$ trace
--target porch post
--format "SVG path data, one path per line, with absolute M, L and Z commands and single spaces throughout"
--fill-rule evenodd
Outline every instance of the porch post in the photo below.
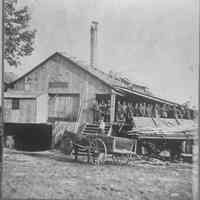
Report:
M 115 106 L 116 98 L 116 94 L 112 93 L 111 96 L 111 102 L 110 115 L 110 121 L 111 123 L 115 121 Z
M 187 152 L 186 147 L 186 141 L 182 141 L 182 152 L 185 153 Z

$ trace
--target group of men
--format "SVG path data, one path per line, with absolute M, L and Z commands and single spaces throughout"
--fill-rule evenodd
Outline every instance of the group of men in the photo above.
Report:
M 123 101 L 122 104 L 119 100 L 117 103 L 116 118 L 117 121 L 131 121 L 134 116 L 149 117 L 153 117 L 158 118 L 156 117 L 167 118 L 173 118 L 188 119 L 192 119 L 194 118 L 194 114 L 192 110 L 188 109 L 186 106 L 182 106 L 178 107 L 175 105 L 171 106 L 166 104 L 159 104 L 155 103 L 155 104 L 148 103 L 142 102 L 144 103 L 135 103 Z
M 135 116 L 137 117 L 141 116 L 142 117 L 155 117 L 168 118 L 193 119 L 194 117 L 194 112 L 186 107 L 187 106 L 180 106 L 163 104 L 151 103 L 141 102 L 143 103 L 120 101 L 118 99 L 116 107 L 116 121 L 118 121 L 131 122 Z M 111 105 L 110 100 L 104 100 L 100 101 L 95 101 L 93 105 L 94 121 L 97 122 L 103 117 L 105 122 L 109 122 L 110 120 L 110 109 Z
M 102 118 L 104 121 L 105 122 L 109 122 L 110 120 L 110 110 L 111 104 L 110 100 L 106 100 L 98 101 L 96 100 L 93 105 L 93 109 L 92 107 L 94 115 L 93 116 L 94 122 L 99 122 Z

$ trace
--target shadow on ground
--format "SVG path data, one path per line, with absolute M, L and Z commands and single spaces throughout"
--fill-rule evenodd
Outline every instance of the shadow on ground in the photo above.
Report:
M 87 160 L 86 156 L 82 157 L 78 157 L 80 158 L 77 160 L 74 159 L 73 155 L 65 155 L 65 154 L 55 150 L 43 151 L 34 152 L 30 151 L 19 151 L 15 150 L 14 152 L 13 150 L 9 152 L 9 154 L 13 154 L 24 155 L 31 156 L 37 158 L 49 159 L 61 162 L 80 163 L 78 164 L 90 165 L 94 166 L 95 164 L 90 161 L 90 163 L 87 162 Z M 104 165 L 121 166 L 133 166 L 133 164 L 131 161 L 130 163 L 114 161 L 111 159 L 104 161 Z M 9 151 L 8 149 L 7 151 Z

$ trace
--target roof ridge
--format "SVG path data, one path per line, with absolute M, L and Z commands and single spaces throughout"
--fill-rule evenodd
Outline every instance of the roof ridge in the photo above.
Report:
M 56 52 L 48 57 L 40 63 L 31 69 L 27 72 L 17 78 L 13 81 L 10 83 L 14 83 L 27 75 L 33 71 L 51 58 L 56 55 L 60 55 L 67 59 L 71 61 L 75 64 L 87 71 L 105 83 L 111 86 L 116 85 L 127 87 L 131 87 L 129 85 L 124 83 L 122 77 L 117 77 L 113 75 L 113 76 L 108 73 L 105 72 L 100 69 L 99 68 L 97 65 L 93 66 L 90 65 L 89 62 L 84 60 L 78 59 L 78 57 L 73 56 L 66 51 L 56 51 Z M 131 82 L 132 86 L 138 86 L 142 88 L 147 88 L 146 86 Z
M 78 57 L 73 56 L 67 52 L 65 51 L 61 51 L 63 52 L 57 52 L 59 53 L 68 58 L 68 59 L 72 59 L 75 63 L 89 69 L 94 70 L 97 72 L 101 73 L 103 75 L 107 76 L 106 78 L 113 80 L 111 81 L 119 82 L 117 83 L 124 86 L 126 85 L 127 87 L 131 84 L 132 85 L 134 85 L 142 87 L 147 88 L 146 86 L 138 83 L 133 83 L 133 82 L 128 79 L 130 78 L 119 76 L 120 77 L 116 77 L 114 74 L 113 76 L 108 73 L 105 72 L 100 69 L 99 68 L 97 65 L 93 66 L 90 65 L 88 61 L 83 60 L 76 58 Z M 129 83 L 130 84 L 125 84 L 123 81 L 123 80 L 127 79 Z

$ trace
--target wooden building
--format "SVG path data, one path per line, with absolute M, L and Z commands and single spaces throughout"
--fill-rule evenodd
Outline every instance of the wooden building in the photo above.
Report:
M 67 54 L 66 53 L 56 52 L 30 71 L 9 84 L 9 88 L 5 94 L 5 108 L 6 106 L 5 116 L 6 122 L 28 122 L 33 123 L 63 121 L 73 123 L 78 121 L 80 126 L 84 122 L 93 123 L 93 112 L 92 108 L 94 100 L 103 100 L 108 99 L 111 101 L 110 117 L 110 122 L 115 122 L 115 111 L 117 100 L 130 99 L 139 102 L 155 103 L 173 105 L 179 106 L 179 104 L 163 99 L 157 97 L 151 94 L 147 87 L 133 83 L 123 78 L 117 77 L 107 74 L 96 68 L 86 64 Z M 21 119 L 18 119 L 17 115 L 20 115 Z
M 144 86 L 133 84 L 131 86 L 120 80 L 102 72 L 98 69 L 82 63 L 76 59 L 65 54 L 57 52 L 27 73 L 20 77 L 10 84 L 9 88 L 5 96 L 6 114 L 5 118 L 7 122 L 19 122 L 17 115 L 21 115 L 23 122 L 30 122 L 35 123 L 44 122 L 44 118 L 46 122 L 63 121 L 76 122 L 81 110 L 81 120 L 80 124 L 84 122 L 92 122 L 93 120 L 92 104 L 96 98 L 109 98 L 112 102 L 115 101 L 116 96 L 118 93 L 115 88 L 115 86 L 119 86 L 123 87 L 128 86 L 134 88 L 135 90 L 144 94 L 148 94 L 148 89 Z M 114 121 L 114 105 L 111 110 L 111 121 Z M 43 102 L 46 106 L 40 106 L 40 102 Z M 41 114 L 40 109 L 46 111 Z M 18 107 L 13 106 L 18 102 Z
M 60 52 L 56 52 L 30 71 L 9 84 L 9 88 L 5 94 L 5 122 L 11 124 L 18 125 L 30 124 L 31 126 L 39 124 L 51 124 L 53 128 L 53 139 L 60 131 L 61 135 L 65 129 L 76 132 L 84 123 L 93 123 L 94 117 L 93 106 L 94 100 L 110 100 L 110 118 L 109 122 L 110 126 L 116 121 L 116 108 L 117 102 L 125 100 L 129 101 L 155 103 L 173 105 L 178 105 L 178 104 L 167 100 L 156 97 L 150 93 L 147 87 L 133 83 L 126 79 L 120 77 L 116 77 L 110 74 L 106 74 L 93 66 L 88 65 L 65 53 Z M 136 120 L 143 122 L 145 120 L 141 118 Z
M 4 113 L 5 122 L 13 125 L 14 128 L 16 124 L 31 124 L 29 125 L 44 123 L 53 125 L 54 134 L 57 134 L 58 130 L 68 129 L 70 131 L 77 131 L 79 127 L 85 123 L 93 123 L 93 109 L 92 109 L 94 100 L 108 99 L 111 101 L 110 118 L 111 123 L 115 121 L 115 112 L 116 98 L 119 94 L 115 88 L 115 86 L 132 88 L 144 94 L 148 94 L 148 88 L 140 85 L 131 83 L 127 80 L 107 74 L 70 56 L 66 53 L 56 52 L 31 70 L 14 81 L 9 84 L 9 87 L 5 93 L 5 109 Z
M 14 131 L 18 126 L 18 135 L 22 134 L 17 140 L 26 140 L 30 137 L 26 134 L 32 134 L 33 139 L 37 131 L 38 138 L 43 134 L 43 130 L 47 130 L 46 132 L 50 133 L 49 124 L 53 129 L 53 142 L 55 142 L 57 136 L 63 133 L 66 128 L 70 131 L 77 132 L 82 125 L 88 123 L 84 130 L 90 132 L 99 128 L 97 124 L 94 124 L 94 101 L 102 102 L 105 101 L 109 102 L 108 117 L 106 126 L 106 133 L 114 132 L 116 134 L 118 130 L 114 130 L 119 124 L 117 120 L 117 114 L 116 110 L 119 102 L 125 102 L 144 103 L 155 105 L 155 104 L 173 106 L 182 106 L 174 102 L 159 98 L 153 95 L 146 86 L 135 83 L 123 77 L 117 76 L 111 73 L 107 74 L 97 68 L 97 22 L 92 22 L 91 29 L 90 48 L 91 52 L 90 61 L 90 65 L 82 62 L 64 52 L 57 52 L 50 56 L 31 70 L 7 85 L 7 89 L 5 93 L 5 105 L 4 118 L 9 127 L 9 133 Z M 133 117 L 138 128 L 140 124 L 144 127 L 148 125 L 147 121 L 157 127 L 162 123 L 155 121 L 158 119 L 146 119 L 143 117 Z M 181 124 L 177 119 L 173 119 L 169 124 L 176 124 L 177 126 Z M 37 139 L 34 139 L 36 147 L 37 145 Z M 42 140 L 48 137 L 45 135 Z M 51 142 L 47 141 L 46 146 Z M 128 133 L 128 129 L 124 131 Z M 47 134 L 49 139 L 50 134 Z M 29 140 L 28 144 L 32 143 Z M 122 136 L 125 136 L 123 132 Z
M 23 91 L 16 91 L 18 92 L 11 91 L 13 92 L 9 92 L 5 93 L 5 122 L 12 123 L 46 123 L 47 121 L 47 109 L 48 101 L 47 103 L 48 98 L 47 94 L 28 92 L 30 93 L 27 93 Z

